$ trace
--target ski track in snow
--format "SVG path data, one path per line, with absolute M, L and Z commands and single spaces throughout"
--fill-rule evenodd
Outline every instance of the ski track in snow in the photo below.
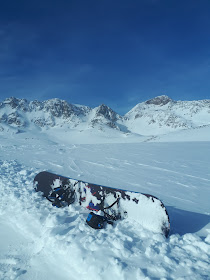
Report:
M 144 279 L 148 280 L 169 279 L 210 280 L 210 230 L 209 189 L 210 173 L 208 167 L 209 157 L 208 148 L 204 157 L 197 156 L 196 150 L 185 154 L 185 160 L 181 156 L 186 149 L 185 145 L 179 153 L 181 146 L 174 147 L 175 151 L 165 145 L 166 153 L 164 154 L 151 144 L 147 145 L 75 145 L 65 146 L 47 142 L 43 144 L 36 142 L 31 145 L 21 141 L 15 147 L 12 142 L 2 141 L 0 157 L 0 267 L 0 279 L 42 280 L 49 279 L 53 280 L 96 279 L 101 280 L 112 279 Z M 89 228 L 85 223 L 88 211 L 72 205 L 67 208 L 59 209 L 54 207 L 38 193 L 33 191 L 33 177 L 44 168 L 71 177 L 78 177 L 96 183 L 124 188 L 128 187 L 137 191 L 148 192 L 162 198 L 170 214 L 172 229 L 170 237 L 167 239 L 160 234 L 150 232 L 129 220 L 123 220 L 116 223 L 114 227 L 108 225 L 106 229 L 98 231 Z M 207 147 L 203 144 L 199 146 L 202 152 Z
M 210 182 L 210 179 L 208 179 L 200 177 L 195 176 L 188 174 L 182 173 L 167 169 L 163 168 L 155 167 L 153 166 L 140 163 L 138 163 L 138 165 L 151 169 L 160 171 L 165 172 L 173 173 L 181 176 L 191 177 L 199 180 L 202 180 Z

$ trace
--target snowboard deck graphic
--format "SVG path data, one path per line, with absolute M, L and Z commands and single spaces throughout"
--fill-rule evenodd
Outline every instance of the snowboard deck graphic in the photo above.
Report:
M 161 232 L 167 237 L 170 230 L 170 225 L 169 216 L 165 207 L 161 201 L 156 197 L 150 194 L 146 194 L 103 186 L 90 183 L 62 176 L 45 171 L 44 171 L 37 174 L 34 179 L 34 186 L 36 191 L 41 191 L 46 198 L 52 202 L 54 206 L 61 207 L 66 206 L 72 203 L 76 203 L 92 211 L 98 212 L 102 211 L 107 215 L 114 220 L 126 218 L 133 220 L 140 224 L 144 227 L 155 232 Z

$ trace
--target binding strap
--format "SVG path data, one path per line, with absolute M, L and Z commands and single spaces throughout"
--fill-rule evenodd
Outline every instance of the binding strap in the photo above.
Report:
M 116 201 L 109 206 L 108 207 L 104 207 L 103 210 L 109 209 L 115 205 L 117 203 L 119 203 L 119 196 Z
M 120 198 L 118 197 L 115 202 L 110 205 L 111 206 L 103 207 L 101 210 L 104 214 L 108 223 L 113 224 L 112 220 L 113 221 L 117 221 L 115 220 L 121 219 L 121 215 L 119 214 L 115 215 L 117 214 L 108 214 L 105 210 L 112 208 L 114 205 L 119 203 Z

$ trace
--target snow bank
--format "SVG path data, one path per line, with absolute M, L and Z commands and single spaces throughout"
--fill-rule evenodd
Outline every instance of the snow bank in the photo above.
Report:
M 0 278 L 4 279 L 57 280 L 92 279 L 107 280 L 111 278 L 116 279 L 194 279 L 198 280 L 209 279 L 210 247 L 210 229 L 207 229 L 207 234 L 203 237 L 189 233 L 183 235 L 173 234 L 167 240 L 160 234 L 152 233 L 135 223 L 125 220 L 117 223 L 113 228 L 110 224 L 106 229 L 98 231 L 88 227 L 85 223 L 87 212 L 76 207 L 71 206 L 67 208 L 60 209 L 52 207 L 50 203 L 33 190 L 33 179 L 38 170 L 27 167 L 14 160 L 0 160 L 0 188 L 1 192 L 0 201 Z

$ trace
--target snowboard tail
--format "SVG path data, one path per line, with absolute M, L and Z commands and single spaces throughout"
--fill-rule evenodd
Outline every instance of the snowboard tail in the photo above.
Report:
M 45 171 L 43 171 L 36 175 L 34 179 L 34 186 L 36 191 L 41 191 L 46 198 L 51 201 L 54 206 L 61 207 L 67 206 L 73 203 L 77 203 L 86 208 L 92 211 L 102 211 L 107 219 L 114 220 L 126 218 L 134 220 L 146 228 L 155 232 L 162 232 L 167 237 L 170 230 L 170 225 L 169 216 L 163 203 L 156 197 L 152 195 L 135 192 L 103 186 L 65 177 Z

